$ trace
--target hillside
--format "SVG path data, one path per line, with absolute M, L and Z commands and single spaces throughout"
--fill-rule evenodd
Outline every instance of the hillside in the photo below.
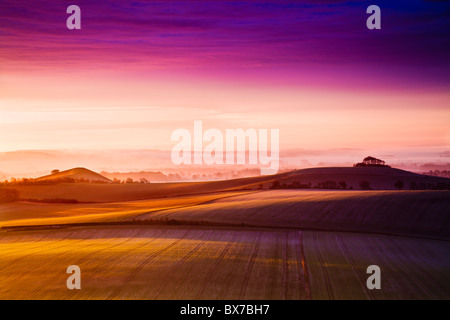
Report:
M 399 181 L 403 182 L 402 190 L 448 189 L 450 185 L 450 179 L 441 177 L 430 176 L 418 174 L 403 170 L 386 167 L 326 167 L 322 168 L 313 168 L 298 170 L 290 172 L 286 175 L 275 175 L 263 183 L 264 188 L 272 187 L 276 180 L 280 185 L 284 184 L 288 187 L 294 183 L 304 188 L 337 189 L 344 189 L 339 185 L 340 181 L 345 183 L 345 189 L 362 189 L 361 182 L 366 181 L 368 189 L 381 190 L 394 190 L 399 188 L 395 185 Z M 246 187 L 256 187 L 259 185 L 250 185 Z M 334 182 L 337 186 L 332 186 Z
M 181 206 L 164 209 L 152 209 L 147 213 L 128 218 L 132 220 L 164 219 L 208 221 L 223 223 L 231 223 L 273 227 L 343 231 L 371 232 L 445 238 L 450 240 L 450 191 L 403 191 L 393 190 L 389 191 L 321 190 L 263 190 L 261 191 L 250 191 L 239 194 L 224 195 L 220 198 L 206 201 L 200 205 L 190 206 Z
M 83 181 L 84 182 L 96 182 L 109 183 L 113 181 L 97 173 L 87 169 L 79 167 L 80 168 L 75 168 L 55 173 L 37 178 L 34 180 L 39 182 L 46 181 L 56 181 L 54 182 L 60 181 L 62 182 L 71 180 L 77 182 Z
M 345 189 L 361 190 L 361 181 L 367 181 L 371 190 L 396 190 L 397 181 L 403 181 L 403 190 L 411 190 L 413 185 L 418 190 L 428 190 L 437 189 L 448 190 L 450 179 L 423 175 L 393 168 L 373 167 L 358 168 L 348 167 L 331 167 L 329 168 L 315 168 L 292 171 L 269 176 L 263 176 L 226 180 L 202 182 L 160 183 L 140 183 L 122 184 L 106 183 L 112 181 L 102 176 L 85 168 L 77 168 L 38 178 L 37 181 L 49 181 L 62 182 L 66 180 L 75 179 L 67 182 L 81 181 L 80 179 L 105 183 L 96 184 L 84 183 L 50 183 L 46 185 L 16 185 L 12 187 L 19 192 L 22 199 L 74 199 L 81 202 L 111 202 L 137 200 L 213 192 L 248 189 L 256 190 L 273 188 L 276 182 L 279 189 L 316 189 L 344 189 L 339 185 L 341 181 L 345 182 Z M 325 184 L 328 180 L 335 183 Z

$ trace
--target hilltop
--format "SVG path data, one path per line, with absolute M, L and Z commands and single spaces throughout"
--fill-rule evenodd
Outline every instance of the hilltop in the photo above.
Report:
M 85 168 L 79 167 L 63 171 L 55 170 L 49 175 L 44 176 L 34 179 L 34 181 L 41 182 L 86 182 L 107 183 L 111 183 L 111 180 L 97 173 Z

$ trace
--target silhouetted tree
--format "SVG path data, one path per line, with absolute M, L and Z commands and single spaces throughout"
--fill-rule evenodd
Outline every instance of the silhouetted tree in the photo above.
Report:
M 359 184 L 361 189 L 364 190 L 369 190 L 371 189 L 370 184 L 370 182 L 366 180 L 364 180 L 359 183 L 361 184 Z
M 276 180 L 275 180 L 270 188 L 273 189 L 277 189 L 281 188 L 281 184 L 280 181 Z
M 347 183 L 345 181 L 341 181 L 340 180 L 339 185 L 342 189 L 346 189 L 347 187 Z
M 411 181 L 410 184 L 410 190 L 416 190 L 418 189 L 418 185 L 417 182 L 413 181 Z
M 338 189 L 338 186 L 336 182 L 332 180 L 331 180 L 319 183 L 318 184 L 318 188 L 325 189 Z
M 404 182 L 402 180 L 398 180 L 394 185 L 397 189 L 402 190 L 404 186 Z
M 447 183 L 441 182 L 439 182 L 438 184 L 437 182 L 436 189 L 441 190 L 446 190 L 447 188 Z
M 56 174 L 60 172 L 60 170 L 56 169 L 55 169 L 51 171 L 52 176 L 54 174 Z

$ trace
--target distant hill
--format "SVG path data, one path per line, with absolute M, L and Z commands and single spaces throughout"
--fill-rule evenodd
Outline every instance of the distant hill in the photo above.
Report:
M 170 174 L 166 175 L 161 172 L 142 171 L 138 172 L 115 172 L 109 173 L 111 172 L 102 171 L 100 174 L 105 177 L 112 180 L 117 179 L 122 181 L 126 181 L 128 179 L 133 179 L 133 181 L 139 182 L 143 179 L 145 179 L 149 182 L 167 182 L 182 181 L 183 179 L 177 174 Z
M 400 189 L 398 183 L 400 181 L 401 189 L 406 190 L 446 189 L 450 186 L 450 179 L 413 173 L 408 171 L 387 167 L 323 167 L 321 168 L 312 168 L 292 171 L 287 174 L 279 175 L 274 175 L 270 181 L 263 182 L 263 187 L 267 188 L 278 184 L 282 187 L 295 186 L 300 186 L 304 188 L 337 189 L 344 189 L 340 184 L 345 185 L 345 189 L 364 189 L 362 183 L 369 189 L 390 190 Z
M 398 181 L 401 181 L 401 190 L 448 190 L 450 186 L 450 179 L 418 174 L 398 169 L 383 167 L 330 167 L 326 168 L 315 168 L 298 170 L 276 174 L 271 176 L 261 176 L 236 179 L 200 182 L 152 183 L 110 183 L 111 181 L 103 176 L 84 168 L 77 168 L 38 178 L 37 182 L 43 181 L 42 185 L 38 184 L 30 184 L 14 185 L 22 199 L 74 199 L 81 202 L 109 202 L 139 200 L 145 199 L 234 190 L 285 189 L 345 189 L 362 190 L 361 183 L 366 182 L 367 190 L 398 190 Z M 59 183 L 62 182 L 75 182 L 81 179 L 102 182 L 100 183 Z M 345 188 L 341 185 L 345 182 Z
M 77 167 L 79 168 L 75 168 L 63 171 L 53 173 L 49 175 L 44 176 L 34 179 L 35 181 L 42 182 L 46 181 L 51 182 L 53 181 L 58 182 L 92 182 L 107 183 L 111 183 L 111 180 L 97 173 L 82 167 Z

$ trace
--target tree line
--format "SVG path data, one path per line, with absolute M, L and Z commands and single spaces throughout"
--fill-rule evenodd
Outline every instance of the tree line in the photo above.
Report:
M 348 187 L 347 181 L 340 180 L 342 181 L 329 180 L 321 182 L 314 186 L 312 186 L 311 182 L 306 183 L 302 183 L 299 181 L 295 181 L 291 183 L 283 183 L 276 179 L 268 189 L 315 189 L 350 190 L 354 189 L 353 186 Z M 400 190 L 450 190 L 450 183 L 441 182 L 437 183 L 427 183 L 411 181 L 408 185 L 402 180 L 397 180 L 393 185 L 394 188 Z M 359 183 L 359 188 L 362 190 L 373 190 L 370 181 L 366 180 L 361 180 Z M 264 188 L 262 184 L 259 184 L 259 190 Z

